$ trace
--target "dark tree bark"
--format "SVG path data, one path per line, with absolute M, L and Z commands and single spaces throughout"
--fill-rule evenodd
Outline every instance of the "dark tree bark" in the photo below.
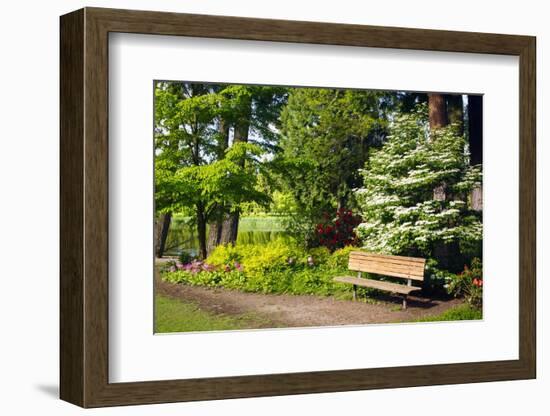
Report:
M 448 124 L 446 104 L 445 96 L 441 94 L 428 94 L 429 119 L 430 129 L 433 131 L 445 126 Z
M 429 122 L 432 140 L 437 140 L 437 130 L 448 125 L 447 108 L 445 96 L 441 94 L 428 94 Z M 450 246 L 442 242 L 441 242 L 435 244 L 434 251 L 434 256 L 438 259 L 439 265 L 445 268 L 449 268 Z M 447 191 L 445 183 L 435 187 L 433 191 L 433 200 L 445 201 L 447 197 Z M 425 279 L 424 284 L 424 289 L 429 291 L 429 279 Z
M 203 260 L 206 259 L 207 255 L 206 230 L 206 220 L 205 215 L 204 208 L 201 204 L 197 204 L 196 208 L 197 214 L 197 230 L 199 245 L 199 259 Z
M 168 212 L 170 213 L 162 214 L 158 221 L 161 227 L 157 227 L 157 247 L 156 254 L 159 259 L 163 256 L 165 250 L 167 238 L 171 221 L 172 213 Z
M 447 112 L 447 108 L 445 96 L 441 94 L 428 94 L 429 123 L 433 139 L 435 139 L 437 130 L 448 125 Z M 440 200 L 444 201 L 446 197 L 446 192 L 445 185 L 442 184 L 434 189 L 433 198 L 435 200 Z
M 208 224 L 209 232 L 208 230 L 207 250 L 207 254 L 210 254 L 214 249 L 214 248 L 220 244 L 223 224 L 223 219 L 219 219 L 215 221 Z M 229 145 L 229 124 L 224 121 L 226 120 L 220 119 L 218 129 L 219 136 L 218 155 L 218 160 L 225 158 L 225 152 Z
M 219 245 L 220 244 L 235 244 L 237 239 L 240 214 L 238 210 L 227 215 L 223 222 Z M 247 113 L 234 127 L 234 134 L 233 143 L 247 142 L 249 133 L 250 123 L 251 103 L 249 103 Z M 244 166 L 244 160 L 242 160 L 240 165 Z
M 469 136 L 470 158 L 470 164 L 475 165 L 482 164 L 483 158 L 483 115 L 482 96 L 478 95 L 468 95 L 468 128 Z M 483 191 L 481 186 L 476 186 L 471 192 L 470 198 L 471 204 L 471 208 L 476 211 L 482 211 L 482 195 Z
M 240 217 L 239 211 L 234 213 L 227 214 L 223 222 L 221 231 L 219 244 L 227 245 L 228 244 L 235 244 L 237 239 L 238 233 L 238 228 Z
M 482 164 L 483 127 L 482 121 L 483 119 L 482 96 L 470 95 L 468 97 L 468 115 L 469 145 L 471 154 L 470 159 L 471 165 Z
M 219 120 L 218 131 L 219 138 L 218 143 L 218 160 L 225 158 L 225 152 L 229 145 L 229 134 L 230 126 L 225 120 L 221 119 Z
M 447 117 L 448 123 L 456 125 L 458 130 L 458 134 L 462 136 L 464 133 L 464 115 L 463 100 L 462 95 L 453 94 L 453 95 L 446 95 Z
M 220 238 L 220 244 L 235 244 L 237 241 L 237 236 L 239 232 L 239 225 L 240 213 L 238 210 L 227 215 L 223 223 Z M 235 133 L 233 139 L 233 143 L 246 142 L 248 141 L 248 130 L 250 126 L 248 118 L 235 127 Z M 241 164 L 244 165 L 244 159 Z
M 208 255 L 211 254 L 214 249 L 220 244 L 223 221 L 219 219 L 219 221 L 212 222 L 208 224 L 209 232 L 208 230 L 207 251 Z
M 460 136 L 464 136 L 464 128 L 465 124 L 464 117 L 464 104 L 462 95 L 454 94 L 446 95 L 446 100 L 447 118 L 448 124 L 451 124 L 456 127 L 456 131 Z M 453 198 L 453 196 L 448 194 L 447 195 L 443 194 L 443 201 L 446 198 Z

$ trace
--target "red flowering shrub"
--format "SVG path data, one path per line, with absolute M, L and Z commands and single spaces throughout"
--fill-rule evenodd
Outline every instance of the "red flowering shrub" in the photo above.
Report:
M 464 265 L 464 271 L 452 277 L 447 284 L 447 291 L 457 297 L 459 296 L 463 296 L 469 304 L 475 307 L 481 308 L 482 302 L 483 280 L 482 263 L 479 258 L 474 258 L 471 263 L 471 267 Z
M 355 245 L 359 242 L 354 230 L 355 227 L 361 223 L 361 217 L 353 214 L 351 210 L 341 208 L 337 210 L 335 218 L 331 218 L 327 212 L 324 216 L 325 221 L 317 225 L 315 231 L 315 239 L 314 243 L 318 246 L 322 246 L 326 247 L 331 251 L 333 251 L 346 246 Z

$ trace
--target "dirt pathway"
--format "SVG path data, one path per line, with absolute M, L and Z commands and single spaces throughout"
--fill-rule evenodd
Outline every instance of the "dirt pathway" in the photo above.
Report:
M 156 285 L 158 294 L 164 295 L 197 305 L 200 309 L 218 314 L 231 315 L 254 314 L 263 319 L 264 323 L 260 327 L 292 327 L 321 326 L 397 322 L 414 320 L 423 316 L 440 314 L 449 308 L 461 304 L 459 300 L 432 300 L 415 297 L 410 297 L 407 310 L 400 310 L 401 301 L 397 298 L 380 301 L 374 304 L 361 301 L 355 302 L 335 299 L 330 297 L 287 295 L 268 295 L 235 291 L 217 288 L 208 288 L 169 283 L 158 279 Z

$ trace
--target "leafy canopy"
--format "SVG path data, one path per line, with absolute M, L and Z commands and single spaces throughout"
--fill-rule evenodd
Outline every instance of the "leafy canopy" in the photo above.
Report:
M 217 215 L 236 209 L 243 203 L 265 204 L 270 198 L 266 193 L 262 195 L 255 176 L 266 172 L 268 165 L 267 152 L 274 148 L 278 136 L 276 126 L 281 106 L 286 102 L 286 89 L 281 87 L 205 84 L 174 82 L 158 82 L 155 91 L 155 149 L 156 207 L 159 212 L 181 210 L 193 216 L 196 208 L 202 209 L 206 205 L 218 210 Z M 243 143 L 230 143 L 230 129 L 243 125 L 251 137 Z
M 281 155 L 277 161 L 282 174 L 283 190 L 292 195 L 294 211 L 290 213 L 287 229 L 294 235 L 309 245 L 314 237 L 315 226 L 323 217 L 325 213 L 333 213 L 337 207 L 353 207 L 355 203 L 352 190 L 363 183 L 358 170 L 363 167 L 367 157 L 369 147 L 380 141 L 385 132 L 386 120 L 385 95 L 379 92 L 355 90 L 345 90 L 321 88 L 299 88 L 290 90 L 287 104 L 281 112 Z
M 242 203 L 253 201 L 260 204 L 267 204 L 270 200 L 268 196 L 257 189 L 258 174 L 264 167 L 260 160 L 263 151 L 256 145 L 248 143 L 236 143 L 227 150 L 224 158 L 204 165 L 183 166 L 173 170 L 170 165 L 165 169 L 163 160 L 157 162 L 155 180 L 156 178 L 157 201 L 164 201 L 164 209 L 168 211 L 185 211 L 197 206 L 201 206 L 208 218 L 213 215 L 223 206 L 239 207 Z
M 373 135 L 383 122 L 380 118 L 380 93 L 366 91 L 307 88 L 293 89 L 286 105 L 281 114 L 282 134 L 281 146 L 287 161 L 294 164 L 295 170 L 291 186 L 299 204 L 306 206 L 317 204 L 335 206 L 339 199 L 347 199 L 351 193 L 351 189 L 359 184 L 361 179 L 356 171 L 364 165 L 368 147 Z

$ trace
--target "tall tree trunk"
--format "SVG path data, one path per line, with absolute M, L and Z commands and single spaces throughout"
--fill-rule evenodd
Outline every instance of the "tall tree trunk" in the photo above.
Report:
M 483 121 L 482 96 L 470 95 L 468 97 L 468 117 L 469 127 L 468 125 L 469 135 L 470 159 L 471 165 L 482 164 L 483 127 L 482 119 Z
M 219 120 L 218 129 L 219 140 L 218 141 L 218 160 L 225 158 L 225 152 L 229 145 L 229 135 L 230 125 L 225 120 L 220 118 Z
M 440 94 L 428 94 L 429 121 L 431 136 L 432 140 L 437 140 L 437 130 L 448 125 L 446 100 L 444 95 Z M 443 242 L 435 243 L 434 250 L 434 255 L 438 261 L 440 266 L 447 269 L 449 265 L 449 255 L 450 253 L 449 246 Z M 433 200 L 445 201 L 447 196 L 446 185 L 443 183 L 433 189 Z M 425 279 L 424 284 L 426 290 L 429 286 L 429 279 Z
M 456 94 L 450 94 L 445 96 L 446 100 L 446 106 L 447 120 L 448 124 L 455 126 L 456 130 L 455 130 L 458 135 L 463 136 L 464 134 L 464 109 L 463 96 Z M 452 199 L 454 195 L 449 195 L 448 192 L 433 198 L 439 200 Z
M 218 219 L 208 224 L 209 232 L 208 230 L 207 249 L 207 253 L 210 254 L 220 243 L 223 224 L 223 219 Z M 219 138 L 218 151 L 218 160 L 222 160 L 225 156 L 225 152 L 229 145 L 229 124 L 224 121 L 226 120 L 220 119 L 218 129 Z
M 206 221 L 204 213 L 204 208 L 201 204 L 197 204 L 196 208 L 197 214 L 197 230 L 199 246 L 199 259 L 203 260 L 207 258 L 207 254 L 206 231 Z
M 162 257 L 164 253 L 169 229 L 171 222 L 172 214 L 173 213 L 169 212 L 165 214 L 162 214 L 158 221 L 159 226 L 157 226 L 157 247 L 156 254 L 158 258 Z
M 448 124 L 446 104 L 445 96 L 441 94 L 428 94 L 429 119 L 430 129 L 431 131 L 435 131 L 440 128 L 445 126 Z
M 164 216 L 165 215 L 161 214 L 155 217 L 154 242 L 154 252 L 156 257 L 158 257 L 160 245 L 161 236 L 161 232 L 163 224 L 163 220 Z
M 235 244 L 237 239 L 240 215 L 240 211 L 235 211 L 228 214 L 223 222 L 220 240 L 220 244 Z M 240 122 L 235 125 L 233 143 L 246 142 L 248 141 L 250 123 L 251 101 L 248 105 L 247 114 Z M 242 160 L 240 165 L 244 166 L 244 160 Z
M 223 224 L 223 220 L 219 220 L 215 221 L 208 224 L 209 232 L 208 230 L 207 248 L 207 252 L 209 256 L 215 248 L 220 244 Z
M 453 95 L 446 95 L 447 113 L 447 119 L 449 124 L 453 124 L 457 126 L 458 133 L 461 137 L 464 133 L 464 113 L 463 100 L 462 95 L 453 94 Z
M 428 94 L 429 122 L 432 140 L 436 140 L 436 134 L 437 130 L 448 125 L 447 112 L 447 108 L 445 96 L 441 94 Z M 433 195 L 433 199 L 436 200 L 444 201 L 446 197 L 446 193 L 445 184 L 442 184 L 434 189 Z
M 235 244 L 237 239 L 238 233 L 238 228 L 240 217 L 240 212 L 234 212 L 226 215 L 222 228 L 220 236 L 220 243 L 225 245 L 230 244 Z
M 482 96 L 478 95 L 468 95 L 468 128 L 469 136 L 470 158 L 470 164 L 475 165 L 482 164 L 482 158 L 483 154 L 482 150 L 483 146 L 483 117 Z M 470 199 L 471 208 L 476 211 L 482 211 L 482 186 L 476 186 L 471 192 Z

